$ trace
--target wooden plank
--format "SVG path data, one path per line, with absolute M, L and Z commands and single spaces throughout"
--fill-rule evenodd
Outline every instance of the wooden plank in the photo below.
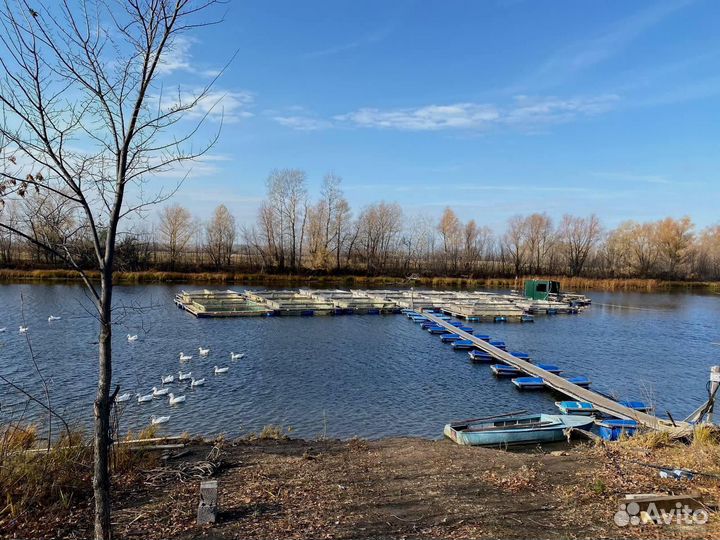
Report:
M 621 405 L 615 401 L 593 391 L 571 383 L 566 379 L 558 375 L 553 374 L 531 363 L 516 357 L 452 325 L 431 313 L 421 310 L 428 319 L 452 331 L 465 339 L 472 341 L 478 349 L 485 351 L 507 364 L 516 368 L 530 375 L 543 378 L 546 385 L 578 401 L 584 401 L 592 403 L 596 409 L 610 415 L 633 420 L 652 429 L 669 432 L 675 436 L 682 436 L 691 432 L 692 428 L 688 423 L 675 421 L 675 425 L 669 421 Z

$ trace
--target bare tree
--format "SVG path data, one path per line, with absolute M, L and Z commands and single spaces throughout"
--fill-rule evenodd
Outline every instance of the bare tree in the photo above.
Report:
M 539 273 L 550 266 L 550 255 L 554 245 L 554 237 L 551 218 L 545 214 L 534 213 L 525 218 L 527 235 L 527 250 L 530 262 L 530 272 Z
M 527 262 L 528 258 L 527 237 L 528 239 L 527 221 L 521 216 L 514 216 L 508 220 L 507 228 L 502 240 L 502 249 L 503 259 L 509 259 L 514 271 L 516 277 L 522 275 L 524 267 Z
M 402 229 L 402 208 L 397 204 L 391 204 L 383 202 L 365 208 L 358 219 L 358 241 L 365 263 L 367 273 L 381 272 L 386 269 L 388 261 L 391 255 L 396 249 L 399 235 Z
M 462 243 L 463 227 L 456 214 L 448 207 L 444 210 L 437 228 L 443 242 L 444 259 L 446 272 L 457 273 Z
M 182 95 L 168 103 L 157 83 L 160 65 L 177 36 L 203 23 L 196 16 L 215 2 L 211 0 L 136 0 L 101 2 L 86 0 L 49 2 L 20 0 L 8 0 L 0 6 L 0 147 L 0 201 L 23 197 L 31 190 L 65 198 L 83 217 L 94 252 L 93 267 L 100 272 L 100 288 L 90 281 L 66 245 L 56 245 L 21 231 L 0 214 L 0 226 L 51 253 L 79 272 L 96 303 L 99 326 L 98 384 L 94 407 L 94 468 L 95 538 L 111 538 L 109 452 L 111 441 L 110 411 L 118 388 L 112 391 L 112 282 L 120 222 L 130 213 L 163 200 L 168 195 L 160 190 L 154 198 L 142 197 L 143 189 L 128 193 L 129 187 L 148 181 L 151 175 L 202 154 L 213 141 L 199 151 L 184 151 L 184 145 L 197 132 L 198 124 L 183 132 L 177 123 L 202 100 L 207 99 L 209 86 L 191 97 Z
M 173 271 L 179 257 L 185 249 L 195 233 L 195 228 L 193 218 L 189 210 L 179 205 L 165 206 L 159 213 L 158 231 L 160 234 L 160 239 L 167 247 L 170 266 Z
M 688 262 L 691 256 L 694 239 L 694 225 L 690 218 L 687 216 L 677 220 L 669 217 L 658 222 L 656 232 L 656 238 L 659 254 L 665 275 L 670 278 L 677 278 L 679 273 Z
M 474 220 L 470 220 L 465 226 L 463 232 L 463 255 L 465 262 L 465 271 L 470 274 L 479 266 L 486 257 L 493 241 L 493 234 L 491 229 L 486 226 L 479 227 Z
M 5 206 L 2 219 L 8 223 L 10 229 L 0 228 L 0 263 L 7 265 L 11 265 L 18 254 L 17 243 L 16 241 L 18 237 L 12 230 L 20 228 L 20 214 L 18 210 L 18 206 L 15 201 L 11 201 Z
M 231 264 L 237 229 L 235 219 L 229 211 L 226 206 L 221 204 L 215 210 L 212 218 L 208 223 L 206 227 L 206 250 L 211 262 L 218 269 Z
M 594 214 L 586 218 L 577 217 L 569 215 L 564 216 L 559 228 L 559 237 L 564 247 L 569 271 L 571 276 L 576 276 L 580 275 L 584 267 L 589 254 L 600 238 L 602 232 L 599 220 Z

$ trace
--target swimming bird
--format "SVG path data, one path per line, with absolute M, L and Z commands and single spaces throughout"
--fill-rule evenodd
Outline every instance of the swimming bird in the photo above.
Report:
M 152 416 L 151 417 L 151 424 L 155 425 L 167 423 L 170 419 L 170 416 L 160 416 L 158 417 L 154 415 Z
M 153 397 L 158 397 L 166 395 L 169 393 L 169 388 L 163 388 L 159 389 L 155 387 L 152 388 L 153 393 Z
M 237 353 L 231 352 L 230 354 L 231 360 L 237 360 L 241 359 L 246 355 L 243 353 Z
M 204 356 L 204 357 L 208 356 L 210 352 L 210 348 L 204 348 L 200 347 L 198 348 L 200 356 Z
M 174 382 L 174 375 L 167 375 L 169 376 L 165 376 L 161 377 L 162 384 L 169 384 Z
M 192 372 L 182 373 L 182 371 L 179 371 L 178 374 L 178 379 L 179 381 L 188 380 L 192 378 L 191 376 Z
M 138 339 L 138 335 L 132 335 L 128 334 L 127 337 L 128 342 L 133 342 L 137 340 Z
M 143 395 L 137 394 L 137 399 L 139 404 L 140 403 L 149 402 L 153 400 L 153 394 L 151 393 L 152 394 Z
M 2 327 L 4 328 L 0 328 L 0 333 L 2 333 L 6 331 L 7 329 L 7 327 Z
M 180 361 L 188 361 L 192 359 L 192 356 L 190 355 L 186 355 L 182 352 L 180 352 L 179 355 Z
M 48 318 L 48 322 L 56 321 L 61 319 L 63 317 L 50 315 Z
M 229 371 L 229 367 L 223 367 L 221 368 L 217 366 L 214 366 L 214 372 L 216 375 L 219 374 L 226 373 Z
M 23 334 L 27 332 L 29 328 L 26 326 L 21 325 L 19 328 L 19 333 Z
M 170 393 L 169 396 L 169 405 L 173 405 L 187 401 L 186 400 L 186 395 L 176 396 L 172 393 Z
M 195 380 L 197 379 L 192 378 L 190 386 L 193 387 L 203 386 L 205 382 L 205 380 L 204 378 Z
M 130 400 L 131 396 L 131 394 L 129 393 L 125 393 L 116 397 L 115 400 L 117 402 L 125 402 Z

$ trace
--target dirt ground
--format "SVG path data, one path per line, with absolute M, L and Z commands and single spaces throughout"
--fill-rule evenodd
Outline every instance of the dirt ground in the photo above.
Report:
M 720 528 L 715 514 L 708 525 L 632 526 L 620 528 L 613 521 L 620 494 L 653 492 L 682 493 L 701 491 L 718 500 L 720 480 L 709 477 L 688 481 L 660 480 L 656 470 L 630 463 L 628 456 L 606 446 L 583 445 L 517 452 L 458 446 L 448 441 L 399 438 L 370 441 L 243 440 L 224 443 L 214 451 L 211 444 L 191 444 L 180 457 L 141 472 L 135 478 L 118 480 L 114 508 L 114 526 L 116 538 L 230 539 L 317 538 L 669 538 L 720 538 Z M 92 529 L 89 502 L 70 509 L 71 516 L 15 527 L 6 537 L 89 538 Z M 200 477 L 210 474 L 219 481 L 221 512 L 215 525 L 199 527 L 194 525 Z M 643 449 L 636 452 L 638 460 L 673 459 L 670 454 L 655 455 Z

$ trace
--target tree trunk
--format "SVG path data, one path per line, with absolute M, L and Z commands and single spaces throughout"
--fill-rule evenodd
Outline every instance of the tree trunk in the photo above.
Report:
M 98 383 L 96 399 L 94 405 L 94 464 L 93 487 L 95 503 L 95 540 L 109 540 L 111 536 L 110 475 L 109 466 L 110 436 L 110 389 L 112 381 L 111 343 L 112 335 L 111 319 L 112 315 L 111 307 L 112 297 L 112 274 L 111 270 L 103 269 L 101 276 L 101 295 L 99 308 L 100 316 Z

